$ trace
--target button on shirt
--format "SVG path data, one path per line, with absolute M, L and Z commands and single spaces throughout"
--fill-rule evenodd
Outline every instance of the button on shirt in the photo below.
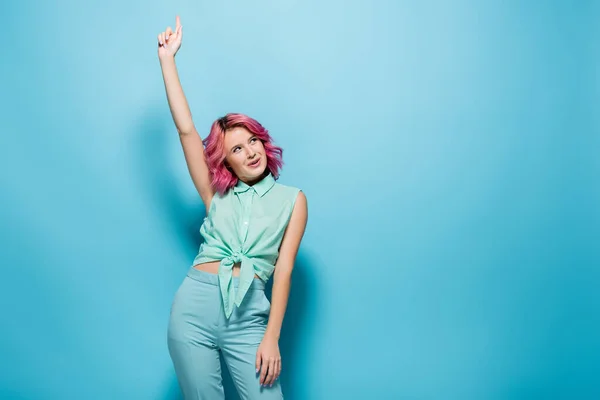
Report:
M 206 217 L 200 229 L 200 233 L 204 240 L 192 265 L 219 260 L 219 283 L 225 312 L 227 319 L 232 314 L 234 304 L 240 306 L 244 297 L 256 274 L 265 282 L 272 276 L 279 253 L 279 247 L 292 212 L 299 190 L 299 188 L 278 184 L 270 173 L 256 184 L 250 186 L 241 181 L 223 195 L 216 193 L 213 197 Z M 241 263 L 239 283 L 237 293 L 232 281 L 232 268 L 237 263 Z

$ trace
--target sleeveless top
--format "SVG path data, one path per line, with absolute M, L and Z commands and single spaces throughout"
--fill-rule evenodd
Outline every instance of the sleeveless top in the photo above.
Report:
M 235 186 L 222 195 L 215 192 L 206 217 L 200 229 L 200 233 L 204 240 L 191 266 L 212 261 L 220 261 L 218 273 L 221 293 L 226 317 L 230 318 L 234 304 L 239 307 L 256 274 L 266 283 L 273 273 L 279 254 L 279 248 L 300 189 L 276 183 L 273 175 L 269 174 L 251 187 L 240 180 Z M 232 279 L 232 268 L 237 261 L 241 263 L 237 294 Z

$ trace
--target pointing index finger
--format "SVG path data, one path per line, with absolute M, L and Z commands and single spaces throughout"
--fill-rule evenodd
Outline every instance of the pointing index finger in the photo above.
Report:
M 180 18 L 179 16 L 176 16 L 176 31 L 178 30 L 181 25 Z

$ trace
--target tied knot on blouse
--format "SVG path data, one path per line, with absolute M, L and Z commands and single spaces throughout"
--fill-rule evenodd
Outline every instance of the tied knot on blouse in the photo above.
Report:
M 226 315 L 229 317 L 233 311 L 234 304 L 240 307 L 245 294 L 253 282 L 254 276 L 254 268 L 252 260 L 240 251 L 234 251 L 232 254 L 222 259 L 220 263 L 219 274 L 219 281 Z M 241 263 L 239 282 L 237 292 L 233 281 L 232 271 L 235 263 Z

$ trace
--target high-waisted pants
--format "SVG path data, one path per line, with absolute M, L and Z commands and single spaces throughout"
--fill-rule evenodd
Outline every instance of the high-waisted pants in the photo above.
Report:
M 219 353 L 221 353 L 241 399 L 281 400 L 283 398 L 279 378 L 269 387 L 260 387 L 260 372 L 256 372 L 256 354 L 265 332 L 270 308 L 270 304 L 264 292 L 265 283 L 256 277 L 246 294 L 240 307 L 236 307 L 228 320 L 225 315 L 218 282 L 218 275 L 198 270 L 191 267 L 175 295 L 171 308 L 168 330 L 168 347 L 178 381 L 185 400 L 200 399 L 217 400 L 224 399 Z M 233 283 L 237 289 L 239 278 L 233 276 Z

